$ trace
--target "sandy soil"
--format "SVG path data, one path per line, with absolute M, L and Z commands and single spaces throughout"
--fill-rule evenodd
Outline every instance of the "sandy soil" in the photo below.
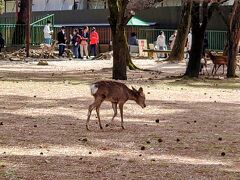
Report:
M 136 64 L 142 67 L 163 72 L 129 71 L 127 85 L 137 87 L 143 86 L 147 100 L 147 106 L 144 110 L 133 102 L 128 102 L 124 109 L 124 121 L 126 130 L 121 130 L 119 115 L 116 119 L 114 125 L 100 130 L 97 121 L 95 112 L 93 113 L 90 125 L 91 131 L 86 131 L 85 126 L 88 105 L 93 101 L 89 91 L 89 84 L 99 79 L 111 79 L 111 61 L 50 61 L 48 66 L 37 66 L 36 62 L 16 63 L 4 61 L 0 61 L 0 179 L 24 179 L 28 180 L 37 179 L 51 180 L 90 179 L 221 179 L 240 179 L 240 79 L 231 80 L 219 79 L 182 80 L 172 77 L 183 73 L 185 69 L 185 63 L 177 64 L 159 63 L 147 60 L 135 60 Z M 101 112 L 102 124 L 107 124 L 113 115 L 111 104 L 106 102 L 102 104 Z

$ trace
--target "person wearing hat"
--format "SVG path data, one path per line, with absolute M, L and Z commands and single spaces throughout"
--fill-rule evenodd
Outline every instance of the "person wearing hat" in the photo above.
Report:
M 59 47 L 59 57 L 63 57 L 64 51 L 65 51 L 66 41 L 66 37 L 65 28 L 66 27 L 62 26 L 60 31 L 59 31 L 57 35 L 57 39 Z
M 97 53 L 96 53 L 98 42 L 99 44 L 99 36 L 97 32 L 96 33 L 96 29 L 97 28 L 93 27 L 91 32 L 90 35 L 90 57 L 92 55 L 92 51 L 93 49 L 93 54 L 95 57 Z

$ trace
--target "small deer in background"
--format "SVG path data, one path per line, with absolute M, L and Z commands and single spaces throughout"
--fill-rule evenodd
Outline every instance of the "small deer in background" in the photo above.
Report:
M 41 53 L 41 57 L 44 57 L 44 53 L 46 52 L 50 55 L 49 56 L 53 55 L 53 51 L 54 51 L 56 46 L 57 46 L 58 41 L 54 40 L 53 39 L 52 45 L 44 44 L 40 44 L 41 49 L 42 49 Z
M 228 60 L 226 56 L 214 55 L 209 51 L 208 53 L 207 51 L 207 54 L 212 61 L 214 65 L 213 69 L 212 70 L 212 74 L 215 75 L 216 75 L 217 72 L 220 67 L 223 66 L 223 75 L 224 73 L 224 68 L 225 64 L 227 67 L 228 63 Z
M 141 86 L 138 91 L 134 88 L 130 89 L 124 84 L 118 82 L 110 81 L 101 81 L 94 83 L 90 86 L 91 90 L 91 93 L 94 98 L 94 102 L 89 106 L 88 111 L 88 115 L 86 125 L 87 130 L 89 130 L 88 124 L 89 124 L 91 113 L 94 108 L 96 108 L 97 117 L 99 122 L 100 129 L 102 129 L 102 127 L 99 114 L 99 110 L 101 105 L 103 101 L 109 101 L 112 103 L 112 107 L 114 112 L 111 122 L 112 123 L 117 114 L 117 105 L 119 105 L 120 112 L 121 116 L 121 125 L 122 129 L 124 129 L 123 122 L 123 107 L 125 103 L 129 100 L 133 100 L 134 101 L 143 108 L 146 107 L 145 100 L 145 95 L 143 91 L 143 88 Z

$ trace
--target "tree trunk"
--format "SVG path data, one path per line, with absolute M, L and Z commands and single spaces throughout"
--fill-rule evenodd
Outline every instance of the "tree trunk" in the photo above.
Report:
M 201 6 L 200 3 L 201 2 L 193 1 L 193 3 L 191 15 L 192 35 L 192 48 L 191 48 L 189 60 L 187 68 L 184 76 L 191 77 L 189 78 L 196 77 L 196 79 L 199 75 L 200 70 L 200 66 L 202 55 L 203 48 L 204 36 L 209 19 L 211 18 L 214 10 L 220 4 L 216 3 L 212 3 L 209 7 L 208 1 L 204 1 Z M 201 7 L 201 12 L 200 10 Z
M 128 50 L 127 41 L 126 39 L 124 27 L 120 25 L 117 25 L 116 30 L 112 30 L 113 40 L 113 67 L 112 78 L 116 80 L 125 80 L 127 79 L 126 68 L 126 61 Z
M 184 59 L 184 49 L 187 39 L 190 26 L 191 22 L 191 17 L 192 1 L 183 1 L 184 4 L 183 7 L 181 14 L 181 19 L 178 26 L 178 31 L 174 45 L 169 57 L 168 60 L 173 61 L 180 61 Z
M 15 30 L 13 35 L 12 44 L 16 45 L 20 45 L 25 43 L 25 39 L 26 25 L 27 21 L 26 23 L 28 10 L 27 8 L 29 4 L 29 0 L 21 0 L 20 6 L 20 10 L 18 14 L 18 18 L 16 24 Z
M 110 13 L 109 21 L 112 33 L 113 43 L 113 67 L 112 78 L 116 80 L 125 80 L 127 79 L 127 75 L 126 71 L 128 65 L 130 69 L 134 69 L 138 68 L 132 63 L 130 55 L 129 52 L 128 47 L 125 30 L 127 23 L 131 18 L 133 16 L 132 14 L 126 15 L 126 9 L 129 2 L 128 0 L 108 0 L 108 4 Z
M 198 77 L 199 75 L 200 68 L 200 64 L 202 56 L 203 47 L 204 33 L 205 31 L 198 29 L 195 28 L 197 27 L 192 27 L 192 47 L 190 51 L 190 55 L 188 65 L 186 71 L 185 76 L 192 77 Z
M 236 0 L 235 0 L 230 17 L 230 21 L 228 31 L 228 63 L 227 76 L 228 78 L 232 78 L 237 77 L 236 74 L 236 57 L 238 53 L 238 45 L 240 38 L 240 2 Z

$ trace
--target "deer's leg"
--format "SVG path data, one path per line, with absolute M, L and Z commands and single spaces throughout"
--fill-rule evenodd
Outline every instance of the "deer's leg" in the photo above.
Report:
M 102 127 L 100 118 L 99 111 L 102 101 L 96 106 L 96 111 L 99 123 L 100 129 L 103 129 L 103 127 Z
M 222 65 L 218 65 L 217 69 L 216 67 L 215 76 L 218 70 L 221 66 Z
M 99 99 L 100 100 L 95 99 L 94 103 L 91 104 L 88 109 L 88 115 L 86 123 L 86 129 L 89 130 L 88 125 L 89 123 L 92 110 L 98 106 L 100 102 L 101 105 L 101 100 Z
M 112 107 L 114 112 L 114 114 L 112 118 L 111 123 L 112 123 L 117 114 L 117 103 L 112 103 Z
M 215 63 L 212 70 L 212 75 L 214 75 L 214 71 L 216 67 Z
M 119 107 L 121 116 L 121 125 L 122 129 L 125 129 L 123 125 L 123 107 L 124 103 L 119 103 Z
M 226 65 L 223 65 L 223 75 L 224 73 L 224 66 Z
M 117 103 L 112 102 L 112 107 L 114 112 L 111 122 L 108 124 L 106 124 L 106 127 L 113 123 L 113 121 L 117 114 Z

